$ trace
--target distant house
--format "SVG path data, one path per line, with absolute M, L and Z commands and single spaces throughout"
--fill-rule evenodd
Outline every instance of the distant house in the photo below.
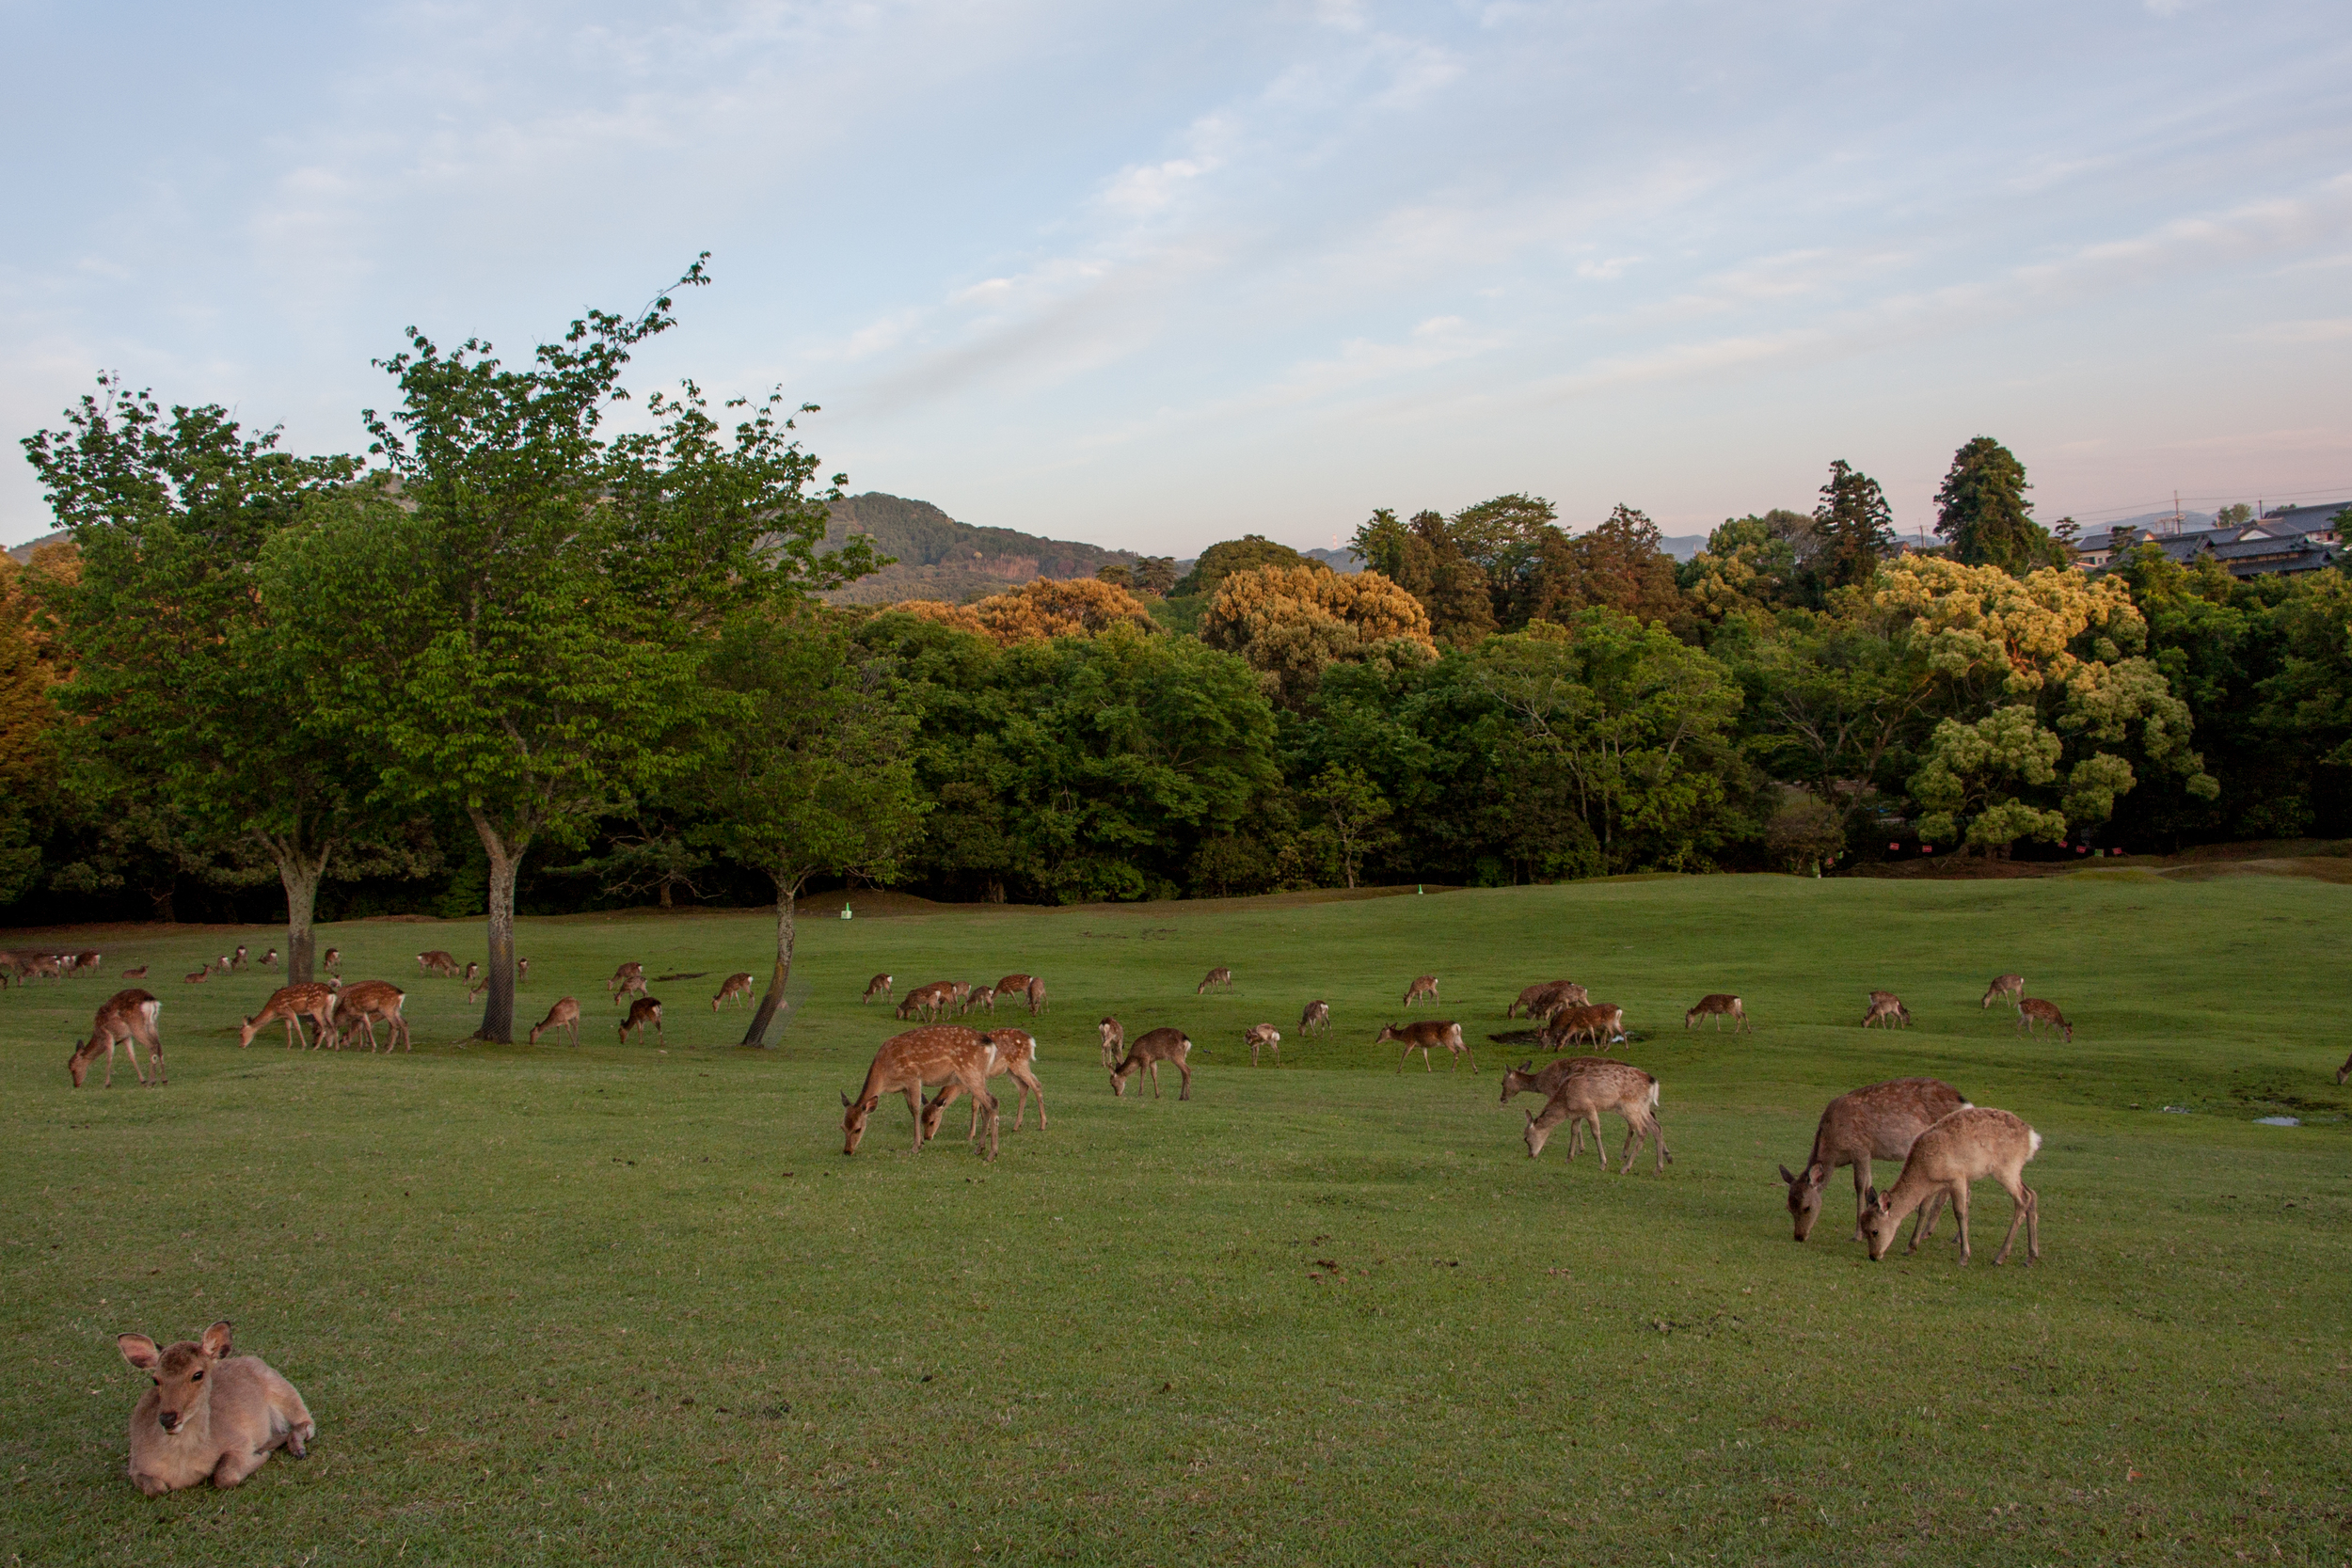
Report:
M 2176 564 L 2188 565 L 2206 554 L 2237 578 L 2313 571 L 2334 565 L 2344 549 L 2334 520 L 2352 501 L 2277 508 L 2248 523 L 2192 529 L 2174 533 L 2153 533 L 2127 524 L 2083 535 L 2076 543 L 2076 565 L 2085 572 L 2105 569 L 2120 549 L 2153 544 Z

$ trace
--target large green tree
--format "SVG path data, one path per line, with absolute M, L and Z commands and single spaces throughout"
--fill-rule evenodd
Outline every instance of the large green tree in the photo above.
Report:
M 1825 588 L 1867 585 L 1882 562 L 1898 551 L 1890 508 L 1879 483 L 1840 459 L 1833 462 L 1814 515 L 1814 531 L 1820 546 L 1813 566 Z
M 692 758 L 679 734 L 700 712 L 703 663 L 728 617 L 854 578 L 877 563 L 862 537 L 819 555 L 832 491 L 812 494 L 818 459 L 802 449 L 781 399 L 726 404 L 738 421 L 727 430 L 694 386 L 647 400 L 645 428 L 612 438 L 604 430 L 633 347 L 675 324 L 668 292 L 635 316 L 593 311 L 516 368 L 475 340 L 447 353 L 412 327 L 407 349 L 380 363 L 401 393 L 395 408 L 365 417 L 389 473 L 366 502 L 333 511 L 265 559 L 264 596 L 307 606 L 311 657 L 337 687 L 326 716 L 372 742 L 390 798 L 461 813 L 487 857 L 488 995 L 480 1036 L 513 1038 L 514 903 L 518 868 L 534 843 L 580 844 L 593 824 L 676 777 Z M 699 260 L 678 286 L 707 281 Z
M 770 983 L 745 1032 L 744 1045 L 762 1045 L 785 999 L 794 959 L 796 899 L 812 876 L 851 876 L 877 882 L 893 880 L 921 825 L 922 807 L 909 749 L 914 717 L 900 705 L 889 662 L 853 641 L 827 613 L 811 608 L 796 613 L 741 615 L 729 622 L 707 663 L 710 698 L 697 772 L 687 786 L 703 817 L 691 836 L 771 879 L 776 894 L 776 950 Z
M 316 893 L 334 858 L 364 836 L 373 772 L 355 730 L 322 712 L 298 633 L 314 609 L 300 596 L 272 605 L 259 591 L 260 562 L 276 543 L 297 534 L 358 470 L 351 457 L 300 457 L 278 450 L 278 432 L 249 433 L 218 405 L 170 409 L 102 375 L 99 389 L 67 411 L 63 429 L 42 431 L 23 443 L 56 513 L 79 548 L 79 571 L 53 578 L 50 592 L 73 673 L 56 696 L 79 719 L 72 756 L 78 788 L 120 804 L 109 817 L 177 823 L 157 865 L 166 870 L 192 856 L 209 863 L 240 840 L 267 858 L 286 894 L 290 978 L 310 977 Z
M 2017 577 L 2042 566 L 2065 566 L 2070 559 L 2064 546 L 2032 519 L 2025 467 L 2010 450 L 1989 436 L 1978 436 L 1958 451 L 1937 495 L 1938 519 L 1935 531 L 1950 543 L 1955 558 L 1969 565 L 1992 565 Z

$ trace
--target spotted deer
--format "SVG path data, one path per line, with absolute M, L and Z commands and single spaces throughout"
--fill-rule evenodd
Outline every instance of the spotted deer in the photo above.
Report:
M 378 1049 L 374 1024 L 385 1023 L 388 1032 L 382 1048 L 387 1053 L 404 1046 L 413 1053 L 413 1044 L 404 1014 L 405 991 L 384 981 L 361 981 L 340 990 L 336 1010 L 338 1048 L 356 1035 L 365 1038 L 371 1053 Z
M 105 1059 L 104 1087 L 110 1088 L 115 1051 L 119 1044 L 143 1086 L 160 1086 L 166 1083 L 163 1050 L 157 1026 L 162 1003 L 146 990 L 133 988 L 118 991 L 96 1010 L 90 1040 L 75 1047 L 67 1064 L 73 1087 L 82 1087 L 88 1069 L 102 1052 Z M 155 1071 L 151 1081 L 141 1066 L 137 1051 L 142 1044 L 147 1049 Z
M 891 997 L 894 977 L 886 972 L 872 976 L 861 999 L 861 1006 L 872 1002 L 878 994 L 886 1001 Z
M 331 973 L 339 973 L 342 955 L 339 948 L 329 947 L 321 960 L 322 969 Z
M 1625 1037 L 1623 1007 L 1614 1004 L 1600 1003 L 1565 1006 L 1554 1013 L 1543 1032 L 1543 1042 L 1555 1053 L 1573 1040 L 1587 1039 L 1596 1044 Z
M 995 995 L 994 988 L 986 982 L 980 982 L 973 985 L 967 993 L 962 1012 L 966 1013 L 976 1009 L 985 1010 L 993 1017 Z
M 958 1025 L 925 1025 L 892 1037 L 878 1050 L 857 1098 L 843 1093 L 845 1155 L 853 1155 L 862 1142 L 870 1116 L 884 1094 L 904 1094 L 914 1124 L 914 1151 L 919 1153 L 926 1137 L 922 1091 L 930 1085 L 953 1082 L 979 1106 L 990 1135 L 982 1157 L 993 1162 L 998 1150 L 998 1102 L 986 1085 L 993 1069 L 996 1048 L 981 1033 Z
M 1645 1137 L 1656 1145 L 1655 1173 L 1661 1174 L 1672 1157 L 1666 1147 L 1659 1116 L 1660 1086 L 1654 1076 L 1630 1065 L 1608 1059 L 1596 1059 L 1566 1074 L 1555 1087 L 1541 1113 L 1529 1112 L 1524 1138 L 1531 1160 L 1539 1156 L 1553 1127 L 1572 1118 L 1587 1124 L 1602 1172 L 1609 1170 L 1599 1117 L 1604 1110 L 1615 1112 L 1628 1123 L 1628 1136 L 1621 1153 L 1620 1175 L 1629 1173 L 1631 1161 Z M 1570 1159 L 1581 1153 L 1581 1145 L 1572 1138 Z
M 1912 1018 L 1907 1008 L 1894 993 L 1882 990 L 1871 990 L 1868 1005 L 1861 1026 L 1867 1028 L 1876 1024 L 1891 1028 L 1898 1023 L 1906 1028 L 1911 1025 Z
M 2072 1041 L 2072 1026 L 2054 1004 L 2037 998 L 2021 998 L 2017 1004 L 2020 1030 L 2030 1034 L 2037 1025 L 2047 1024 L 2054 1033 L 2061 1032 L 2067 1043 Z
M 1327 1002 L 1320 999 L 1309 1002 L 1302 1011 L 1297 1032 L 1303 1037 L 1313 1034 L 1328 1035 L 1330 1028 L 1330 1013 Z
M 1423 974 L 1413 978 L 1400 1005 L 1409 1008 L 1419 999 L 1425 997 L 1434 1004 L 1438 1002 L 1438 978 L 1433 974 Z
M 259 1013 L 245 1020 L 240 1034 L 240 1048 L 248 1047 L 256 1034 L 270 1022 L 281 1022 L 285 1028 L 287 1048 L 292 1050 L 298 1039 L 309 1050 L 327 1042 L 339 1002 L 336 992 L 326 984 L 311 982 L 281 988 L 272 993 Z M 315 1041 L 303 1031 L 300 1021 L 310 1019 L 316 1032 Z
M 2020 1118 L 2005 1110 L 1971 1106 L 1953 1112 L 1921 1132 L 1913 1145 L 1893 1193 L 1866 1192 L 1863 1229 L 1872 1261 L 1882 1260 L 1895 1242 L 1903 1217 L 1940 1197 L 1949 1200 L 1956 1216 L 1961 1264 L 1970 1262 L 1969 1188 L 1972 1181 L 1988 1178 L 1998 1180 L 2014 1201 L 2011 1222 L 1994 1264 L 2005 1263 L 2022 1222 L 2027 1234 L 2027 1264 L 2039 1260 L 2038 1195 L 2022 1182 L 2022 1168 L 2039 1153 L 2042 1137 Z M 1910 1250 L 1915 1250 L 1922 1237 L 1915 1227 Z
M 160 1348 L 146 1335 L 121 1334 L 116 1343 L 128 1364 L 151 1376 L 151 1386 L 138 1401 L 129 1421 L 129 1476 L 144 1495 L 154 1497 L 210 1480 L 216 1488 L 233 1487 L 256 1472 L 279 1447 L 295 1459 L 303 1458 L 317 1428 L 294 1386 L 257 1356 L 230 1356 L 232 1324 L 221 1320 L 197 1339 Z
M 561 999 L 552 1006 L 545 1019 L 529 1031 L 528 1043 L 534 1045 L 542 1034 L 556 1029 L 569 1030 L 572 1044 L 577 1047 L 579 1043 L 580 1006 L 574 998 L 568 996 Z
M 1101 1057 L 1103 1067 L 1107 1072 L 1116 1070 L 1124 1053 L 1124 1038 L 1123 1024 L 1114 1016 L 1104 1016 L 1099 1025 Z
M 1252 1067 L 1258 1066 L 1261 1047 L 1269 1050 L 1278 1067 L 1281 1036 L 1271 1022 L 1263 1022 L 1253 1026 L 1246 1032 L 1243 1042 L 1250 1048 Z
M 1032 976 L 1025 990 L 1025 998 L 1029 1012 L 1033 1017 L 1041 1015 L 1047 1009 L 1048 1004 L 1046 987 L 1041 977 Z
M 431 950 L 415 956 L 421 974 L 453 978 L 458 973 L 458 962 L 452 954 L 444 950 Z
M 902 997 L 896 1009 L 898 1018 L 906 1019 L 919 1013 L 929 1022 L 936 1022 L 948 1006 L 952 994 L 952 986 L 946 982 L 937 982 L 911 989 Z
M 649 1024 L 656 1029 L 658 1046 L 666 1047 L 662 1025 L 662 1003 L 647 994 L 639 998 L 631 1005 L 628 1014 L 619 1026 L 619 1043 L 627 1044 L 633 1030 L 642 1038 L 642 1029 Z
M 1183 1079 L 1179 1101 L 1189 1101 L 1190 1076 L 1188 1057 L 1193 1043 L 1179 1030 L 1169 1026 L 1152 1029 L 1134 1042 L 1119 1065 L 1110 1072 L 1115 1097 L 1122 1097 L 1126 1081 L 1138 1072 L 1149 1072 L 1155 1099 L 1161 1097 L 1158 1069 L 1163 1061 L 1177 1068 Z
M 1589 1004 L 1589 996 L 1584 987 L 1568 980 L 1554 980 L 1527 987 L 1506 1009 L 1505 1018 L 1511 1018 L 1523 1011 L 1529 1018 L 1547 1018 L 1565 1006 Z
M 1798 1243 L 1804 1243 L 1821 1212 L 1826 1183 L 1838 1166 L 1851 1165 L 1857 1208 L 1853 1240 L 1863 1240 L 1864 1196 L 1872 1184 L 1872 1161 L 1905 1159 L 1920 1134 L 1944 1117 L 1971 1104 L 1952 1086 L 1934 1078 L 1913 1077 L 1868 1085 L 1833 1099 L 1821 1115 L 1810 1155 L 1800 1175 L 1779 1166 Z M 1922 1224 L 1932 1224 L 1932 1214 L 1922 1214 Z
M 989 1030 L 984 1036 L 995 1053 L 988 1076 L 1010 1075 L 1016 1083 L 1016 1132 L 1022 1129 L 1027 1101 L 1033 1097 L 1039 1106 L 1041 1131 L 1047 1126 L 1041 1084 L 1035 1075 L 1036 1043 L 1033 1036 L 1017 1028 Z M 963 1093 L 960 1085 L 951 1079 L 925 1107 L 923 1137 L 928 1141 L 935 1136 L 946 1107 Z M 971 1118 L 966 1142 L 976 1141 L 981 1110 L 977 1100 L 971 1101 Z
M 1980 1009 L 1989 1008 L 1991 1002 L 1998 997 L 2005 997 L 2013 1004 L 2023 998 L 2025 980 L 2021 974 L 2010 974 L 1994 977 L 1989 985 L 1980 1002 Z
M 1231 991 L 1233 983 L 1232 971 L 1224 966 L 1210 969 L 1196 988 L 1196 996 L 1214 989 L 1221 989 Z
M 1453 1069 L 1458 1069 L 1464 1057 L 1469 1057 L 1472 1072 L 1477 1070 L 1472 1051 L 1465 1039 L 1458 1022 L 1447 1021 L 1418 1021 L 1403 1024 L 1385 1024 L 1375 1041 L 1375 1045 L 1402 1040 L 1405 1047 L 1399 1067 L 1399 1072 L 1416 1048 L 1423 1053 L 1425 1071 L 1432 1070 L 1430 1053 L 1433 1049 L 1447 1049 L 1451 1054 Z
M 1723 1019 L 1727 1016 L 1734 1020 L 1735 1033 L 1743 1028 L 1752 1029 L 1740 997 L 1724 993 L 1713 993 L 1704 997 L 1685 1013 L 1685 1027 L 1688 1032 L 1697 1018 L 1708 1017 L 1714 1020 L 1715 1027 L 1719 1029 Z
M 996 995 L 1025 998 L 1027 988 L 1033 976 L 1026 974 L 1011 974 L 1004 976 L 997 982 L 994 990 Z
M 643 982 L 644 965 L 641 961 L 629 960 L 618 965 L 613 974 L 607 982 L 608 992 L 616 991 L 631 979 Z M 638 989 L 642 990 L 642 983 Z
M 733 999 L 747 1005 L 753 1000 L 754 977 L 749 972 L 739 972 L 725 978 L 710 1004 L 715 1014 L 723 1002 Z
M 95 975 L 103 966 L 103 953 L 98 951 L 85 951 L 73 955 L 74 969 L 76 973 L 86 972 Z M 240 948 L 238 952 L 243 953 L 244 949 Z
M 616 1005 L 628 1002 L 632 995 L 641 998 L 648 994 L 648 980 L 641 970 L 628 975 L 616 977 L 617 988 L 612 994 Z

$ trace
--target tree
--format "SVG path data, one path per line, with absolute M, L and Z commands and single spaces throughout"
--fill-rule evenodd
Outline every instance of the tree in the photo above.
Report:
M 1320 565 L 1290 546 L 1279 544 L 1257 534 L 1245 534 L 1242 538 L 1210 545 L 1198 558 L 1191 572 L 1171 586 L 1173 594 L 1186 596 L 1210 594 L 1232 572 L 1267 566 Z
M 1178 578 L 1173 559 L 1166 556 L 1145 556 L 1137 559 L 1133 570 L 1134 590 L 1141 594 L 1155 597 L 1167 596 L 1172 593 Z
M 256 589 L 263 557 L 331 500 L 359 467 L 351 457 L 298 457 L 278 450 L 278 432 L 249 435 L 220 406 L 161 408 L 151 393 L 128 394 L 112 377 L 100 376 L 99 388 L 65 413 L 65 429 L 40 432 L 24 443 L 58 518 L 74 533 L 80 570 L 52 594 L 74 673 L 57 696 L 80 719 L 75 748 L 82 787 L 178 827 L 142 835 L 173 843 L 171 863 L 215 863 L 215 849 L 245 838 L 275 866 L 287 900 L 289 978 L 306 981 L 311 973 L 315 895 L 334 858 L 364 834 L 373 773 L 354 728 L 328 718 L 314 703 L 314 668 L 298 643 L 298 626 L 313 610 L 301 597 L 272 604 Z
M 1384 644 L 1401 641 L 1413 646 L 1392 651 L 1399 657 L 1426 660 L 1435 657 L 1426 612 L 1414 597 L 1376 573 L 1342 574 L 1307 567 L 1266 567 L 1229 574 L 1202 616 L 1199 636 L 1207 645 L 1240 655 L 1256 669 L 1274 677 L 1287 699 L 1295 703 L 1316 685 L 1324 669 L 1334 662 L 1360 660 Z
M 1935 532 L 1950 542 L 1955 559 L 1967 565 L 1992 565 L 2017 577 L 2042 566 L 2065 566 L 2069 562 L 2063 546 L 2031 519 L 2025 468 L 2011 451 L 1989 436 L 1978 436 L 1959 450 L 1937 495 L 1938 518 Z
M 1363 856 L 1394 837 L 1384 827 L 1393 811 L 1359 766 L 1334 766 L 1327 768 L 1301 792 L 1301 800 L 1318 817 L 1317 831 L 1327 840 L 1343 876 L 1345 888 L 1354 889 Z
M 334 683 L 323 718 L 368 738 L 382 766 L 386 797 L 459 811 L 473 827 L 487 858 L 488 994 L 481 1037 L 513 1038 L 514 890 L 523 858 L 538 840 L 578 846 L 596 819 L 624 812 L 688 767 L 691 750 L 678 743 L 705 693 L 701 664 L 728 618 L 848 582 L 875 565 L 864 536 L 819 556 L 832 490 L 811 495 L 818 459 L 802 449 L 779 395 L 751 406 L 725 431 L 694 384 L 647 401 L 648 429 L 610 439 L 601 433 L 633 347 L 675 323 L 667 292 L 634 318 L 596 310 L 516 369 L 473 339 L 447 354 L 412 327 L 406 350 L 378 363 L 399 388 L 398 407 L 364 418 L 389 471 L 388 483 L 266 554 L 263 595 L 302 612 L 311 663 Z M 678 286 L 707 281 L 698 260 Z
M 33 808 L 36 796 L 49 793 L 56 777 L 53 743 L 58 717 L 49 692 L 56 673 L 44 657 L 43 640 L 34 626 L 35 597 L 22 583 L 26 572 L 11 558 L 0 553 L 0 903 L 12 902 L 31 887 L 42 868 L 40 849 L 33 842 Z
M 1002 647 L 1067 636 L 1092 635 L 1119 624 L 1148 631 L 1156 629 L 1148 608 L 1123 587 L 1099 577 L 1093 578 L 1035 579 L 1011 592 L 983 597 L 968 605 L 950 605 L 935 600 L 908 600 L 888 608 L 960 630 L 989 638 Z
M 1132 569 L 1124 563 L 1111 562 L 1099 567 L 1095 575 L 1097 579 L 1124 591 L 1134 587 L 1134 575 Z
M 1898 553 L 1890 508 L 1878 483 L 1840 460 L 1834 461 L 1814 515 L 1815 531 L 1821 544 L 1815 569 L 1825 588 L 1867 585 L 1883 561 Z
M 796 898 L 812 876 L 853 876 L 882 883 L 898 876 L 902 855 L 919 832 L 923 813 L 908 747 L 913 720 L 895 701 L 894 682 L 884 660 L 860 648 L 828 614 L 812 609 L 787 615 L 746 614 L 729 624 L 707 665 L 713 698 L 691 790 L 704 814 L 691 837 L 770 879 L 776 892 L 776 951 L 771 975 L 741 1043 L 761 1046 L 786 997 L 794 957 Z

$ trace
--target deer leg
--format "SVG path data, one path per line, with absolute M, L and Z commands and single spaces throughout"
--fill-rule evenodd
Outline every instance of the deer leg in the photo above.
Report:
M 1605 1174 L 1608 1169 L 1605 1145 L 1602 1140 L 1601 1117 L 1598 1108 L 1594 1107 L 1583 1113 L 1581 1119 L 1589 1120 L 1593 1146 L 1601 1170 Z
M 1663 1136 L 1661 1120 L 1654 1114 L 1646 1116 L 1649 1132 L 1656 1146 L 1657 1155 L 1654 1173 L 1662 1175 L 1665 1165 L 1671 1162 L 1671 1156 L 1667 1150 Z
M 1182 1078 L 1182 1087 L 1180 1093 L 1180 1101 L 1188 1101 L 1189 1098 L 1190 1077 L 1188 1062 L 1179 1057 L 1177 1063 Z
M 1969 1227 L 1968 1183 L 1963 1180 L 1957 1183 L 1949 1196 L 1959 1231 L 1960 1261 L 1963 1266 L 1970 1261 L 1972 1257 Z
M 1628 1135 L 1621 1152 L 1619 1175 L 1629 1174 L 1631 1159 L 1639 1145 L 1642 1134 L 1642 1123 L 1633 1117 L 1627 1117 Z
M 1041 1084 L 1032 1072 L 1025 1071 L 1022 1081 L 1025 1093 L 1034 1097 L 1040 1112 L 1041 1131 L 1044 1130 L 1047 1124 L 1042 1098 Z M 1017 1109 L 1016 1131 L 1021 1127 L 1020 1116 Z
M 1859 1242 L 1867 1241 L 1863 1228 L 1863 1218 L 1865 1211 L 1865 1195 L 1870 1185 L 1871 1164 L 1867 1152 L 1856 1154 L 1851 1162 L 1857 1212 L 1853 1240 Z M 1828 1178 L 1824 1173 L 1824 1183 Z
M 1931 1194 L 1920 1209 L 1915 1220 L 1913 1236 L 1905 1254 L 1915 1253 L 1922 1242 L 1931 1239 L 1947 1200 L 1944 1193 L 1939 1191 Z
M 921 1094 L 921 1086 L 918 1083 L 905 1086 L 903 1092 L 908 1102 L 914 1125 L 914 1151 L 918 1153 L 925 1140 L 924 1117 L 924 1105 Z
M 1154 1061 L 1148 1064 L 1148 1069 L 1152 1084 L 1154 1099 L 1162 1098 L 1157 1072 L 1158 1062 Z
M 2013 1177 L 2004 1180 L 2003 1185 L 2009 1189 L 2013 1200 L 2012 1217 L 2002 1245 L 1994 1260 L 1995 1267 L 2005 1263 L 2020 1226 L 2031 1215 L 2035 1202 L 2034 1195 L 2025 1188 L 2021 1180 Z M 2039 1256 L 2035 1236 L 2028 1231 L 2029 1262 Z

